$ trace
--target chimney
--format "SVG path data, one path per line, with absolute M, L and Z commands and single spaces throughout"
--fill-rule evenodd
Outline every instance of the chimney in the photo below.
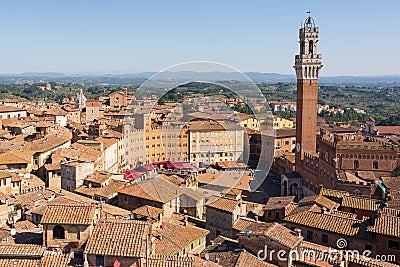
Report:
M 187 227 L 188 225 L 188 217 L 186 214 L 184 221 L 184 226 Z
M 382 211 L 379 209 L 377 209 L 376 212 L 376 217 L 377 219 L 381 217 L 381 215 Z

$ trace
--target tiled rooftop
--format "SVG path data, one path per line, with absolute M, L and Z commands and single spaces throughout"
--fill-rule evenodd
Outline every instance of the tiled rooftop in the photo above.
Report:
M 94 254 L 118 256 L 133 257 L 145 257 L 146 242 L 150 234 L 150 223 L 141 221 L 129 220 L 107 220 L 109 221 L 100 222 L 95 226 L 84 251 L 89 254 Z
M 332 210 L 337 208 L 341 205 L 321 195 L 316 195 L 318 196 L 314 196 L 306 197 L 300 200 L 299 203 L 300 205 L 314 203 L 318 205 L 319 206 L 327 208 L 327 209 Z
M 385 215 L 381 214 L 378 218 L 375 219 L 374 224 L 373 226 L 368 227 L 368 231 L 375 232 L 375 233 L 394 237 L 399 238 L 400 238 L 400 217 L 391 216 L 389 215 Z
M 250 225 L 255 222 L 254 220 L 245 218 L 239 218 L 236 222 L 232 227 L 232 229 L 239 231 L 243 231 L 245 229 Z
M 203 198 L 202 194 L 193 189 L 184 187 L 179 187 L 163 178 L 165 175 L 159 175 L 152 179 L 138 182 L 132 185 L 129 185 L 118 190 L 118 193 L 126 194 L 128 195 L 146 199 L 162 203 L 166 203 L 172 199 L 184 194 L 198 201 L 202 200 Z
M 67 254 L 53 254 L 47 253 L 41 258 L 27 258 L 23 259 L 19 258 L 10 258 L 4 259 L 0 258 L 0 267 L 10 267 L 14 266 L 19 267 L 38 267 L 36 266 L 45 267 L 69 267 L 70 259 L 69 255 Z
M 207 208 L 212 208 L 217 209 L 228 212 L 232 213 L 238 206 L 240 202 L 240 200 L 236 200 L 228 198 L 218 198 L 215 200 L 210 200 L 206 205 Z
M 71 224 L 88 225 L 94 222 L 96 209 L 95 205 L 73 204 L 49 204 L 45 212 L 41 221 L 42 224 Z
M 295 197 L 293 196 L 284 196 L 282 197 L 273 197 L 269 198 L 265 206 L 264 205 L 264 210 L 272 210 L 284 208 L 293 202 Z
M 379 208 L 382 202 L 378 200 L 364 197 L 348 196 L 344 196 L 342 202 L 341 206 L 344 207 L 352 208 L 361 210 L 370 211 L 377 211 Z
M 163 213 L 163 210 L 159 208 L 151 206 L 145 205 L 144 205 L 132 211 L 133 214 L 139 215 L 150 218 L 154 218 L 158 216 L 161 213 Z
M 295 247 L 301 242 L 303 238 L 297 236 L 295 232 L 294 232 L 282 225 L 278 223 L 253 223 L 246 228 L 246 229 L 251 231 L 248 233 L 240 233 L 240 235 L 262 235 L 267 237 L 282 245 L 291 249 Z
M 44 253 L 45 249 L 41 246 L 28 244 L 0 244 L 0 258 L 7 257 L 41 257 Z
M 337 216 L 321 212 L 304 211 L 296 214 L 287 216 L 284 220 L 291 223 L 307 226 L 312 228 L 319 229 L 348 236 L 352 236 L 370 239 L 371 235 L 366 232 L 367 220 L 360 220 L 352 218 Z
M 149 267 L 216 267 L 221 266 L 217 264 L 209 261 L 204 260 L 198 257 L 189 255 L 190 256 L 174 256 L 156 255 L 152 255 L 148 261 L 148 263 Z
M 235 267 L 248 267 L 252 266 L 263 267 L 276 267 L 277 265 L 263 261 L 259 259 L 255 256 L 245 251 L 242 251 L 239 256 L 235 265 Z
M 91 182 L 95 183 L 102 184 L 110 179 L 110 177 L 114 174 L 106 172 L 101 172 L 97 171 L 90 175 L 84 179 L 87 182 Z
M 349 196 L 350 194 L 349 192 L 337 190 L 325 188 L 321 188 L 319 194 L 326 197 L 341 198 L 343 198 L 345 196 Z
M 164 222 L 163 227 L 154 231 L 153 234 L 156 238 L 154 242 L 155 246 L 155 254 L 171 256 L 181 251 L 195 241 L 206 236 L 210 231 L 197 227 L 188 225 L 188 226 L 181 225 L 174 223 L 170 223 Z M 162 238 L 158 237 L 162 236 Z

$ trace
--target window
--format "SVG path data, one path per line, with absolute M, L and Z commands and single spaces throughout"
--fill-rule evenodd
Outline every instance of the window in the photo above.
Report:
M 313 232 L 311 231 L 307 231 L 307 238 L 308 240 L 312 240 L 313 238 Z
M 58 225 L 53 228 L 53 239 L 65 239 L 65 231 L 63 227 L 59 225 Z
M 400 243 L 396 241 L 390 240 L 388 242 L 388 248 L 393 249 L 399 250 L 400 248 Z
M 379 167 L 378 163 L 379 162 L 375 161 L 373 163 L 373 169 L 378 169 Z
M 359 162 L 360 161 L 356 160 L 354 162 L 354 169 L 358 169 L 359 167 Z
M 95 258 L 95 265 L 98 266 L 105 266 L 105 262 L 104 257 L 103 255 L 96 255 Z
M 279 219 L 279 212 L 276 212 L 275 215 L 276 218 Z
M 322 234 L 322 243 L 327 244 L 328 242 L 328 235 Z

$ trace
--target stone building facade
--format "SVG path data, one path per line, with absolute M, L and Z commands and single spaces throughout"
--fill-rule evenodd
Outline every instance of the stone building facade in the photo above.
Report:
M 79 251 L 82 246 L 89 238 L 92 232 L 93 226 L 96 224 L 100 217 L 100 208 L 95 205 L 81 204 L 73 204 L 62 203 L 58 204 L 49 204 L 46 209 L 41 221 L 43 228 L 43 245 L 49 248 L 53 248 L 60 251 L 64 250 L 67 245 L 70 249 Z
M 73 191 L 77 188 L 83 185 L 83 182 L 86 177 L 94 173 L 94 164 L 91 162 L 84 162 L 77 160 L 65 162 L 61 162 L 61 188 L 68 191 Z

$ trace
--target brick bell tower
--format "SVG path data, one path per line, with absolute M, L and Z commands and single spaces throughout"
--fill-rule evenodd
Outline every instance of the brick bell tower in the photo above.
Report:
M 296 124 L 296 146 L 295 150 L 296 166 L 296 171 L 301 172 L 302 161 L 305 153 L 314 154 L 316 151 L 316 137 L 317 115 L 318 85 L 318 79 L 320 71 L 322 67 L 322 55 L 317 53 L 317 48 L 319 28 L 315 26 L 313 18 L 310 15 L 306 20 L 303 26 L 299 31 L 300 54 L 295 56 L 295 66 L 297 81 L 297 101 Z

